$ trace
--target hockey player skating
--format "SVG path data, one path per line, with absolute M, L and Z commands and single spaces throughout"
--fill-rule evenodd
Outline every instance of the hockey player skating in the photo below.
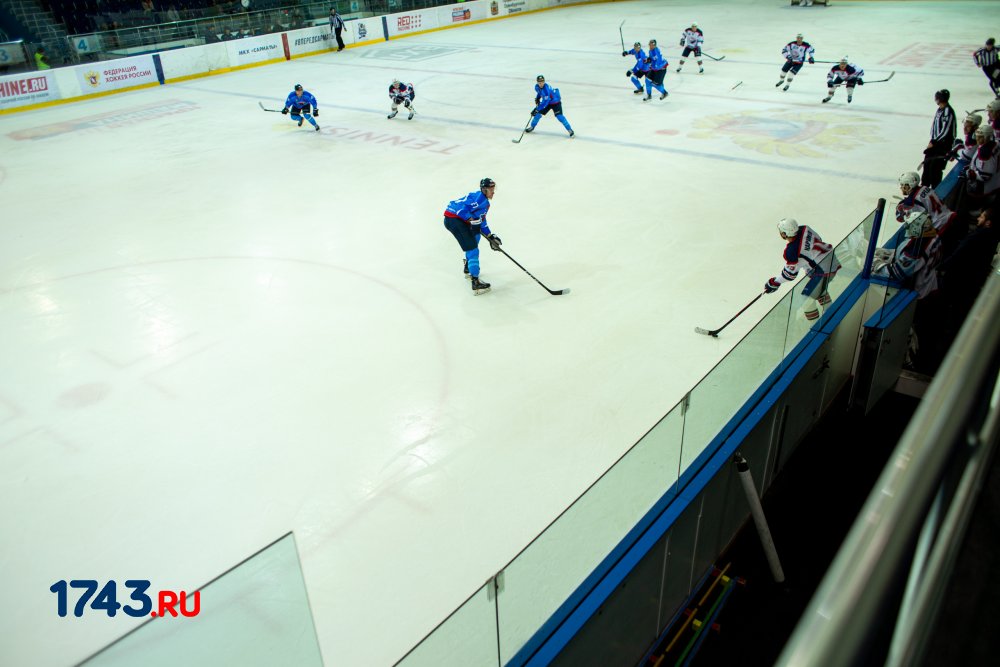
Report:
M 779 81 L 775 84 L 776 88 L 784 83 L 783 91 L 787 91 L 794 77 L 800 70 L 804 62 L 814 63 L 814 49 L 809 43 L 804 41 L 803 34 L 799 33 L 796 37 L 796 40 L 785 45 L 781 53 L 785 57 L 786 61 L 782 67 Z
M 570 138 L 574 137 L 575 133 L 562 112 L 561 96 L 558 88 L 553 88 L 545 82 L 544 76 L 540 74 L 536 77 L 535 94 L 535 106 L 532 111 L 531 121 L 525 132 L 532 132 L 540 121 L 543 115 L 547 114 L 550 110 L 554 113 L 555 118 L 561 123 L 568 132 Z
M 387 118 L 392 120 L 398 113 L 398 107 L 401 103 L 408 111 L 408 120 L 412 120 L 415 112 L 413 101 L 415 98 L 415 90 L 412 83 L 404 83 L 395 78 L 389 88 L 389 96 L 392 102 L 391 107 L 391 111 Z
M 444 213 L 444 226 L 455 238 L 465 254 L 464 273 L 471 281 L 472 291 L 476 296 L 490 290 L 491 285 L 480 279 L 480 269 L 478 243 L 481 236 L 485 236 L 494 251 L 499 250 L 502 243 L 500 238 L 489 230 L 486 218 L 496 187 L 496 182 L 487 177 L 480 180 L 480 191 L 472 192 L 462 198 L 449 202 Z
M 643 85 L 641 80 L 646 74 L 647 69 L 646 60 L 646 54 L 642 49 L 641 42 L 635 42 L 631 51 L 623 51 L 622 56 L 626 57 L 630 55 L 635 58 L 635 63 L 632 68 L 626 72 L 626 76 L 631 78 L 631 81 L 635 87 L 634 94 L 643 94 Z
M 291 111 L 291 119 L 297 122 L 298 126 L 302 126 L 303 120 L 307 120 L 318 132 L 321 128 L 312 116 L 319 116 L 318 103 L 315 97 L 309 92 L 304 90 L 302 84 L 296 84 L 293 91 L 287 96 L 286 101 L 281 113 L 287 115 Z M 312 109 L 312 115 L 309 114 L 310 106 Z
M 777 227 L 780 237 L 788 243 L 783 254 L 786 264 L 781 273 L 765 282 L 764 292 L 768 294 L 777 291 L 782 283 L 794 280 L 797 276 L 800 269 L 807 269 L 808 280 L 802 292 L 804 296 L 815 301 L 811 308 L 804 311 L 806 319 L 812 321 L 820 318 L 819 306 L 827 306 L 831 300 L 828 290 L 829 284 L 841 267 L 833 251 L 833 246 L 824 242 L 812 228 L 798 223 L 795 219 L 785 218 L 778 223 Z
M 847 89 L 847 102 L 851 103 L 856 85 L 864 85 L 863 77 L 864 71 L 858 66 L 853 64 L 849 64 L 847 56 L 844 56 L 837 65 L 833 66 L 827 76 L 827 81 L 828 89 L 827 96 L 821 102 L 826 103 L 832 99 L 837 88 L 841 85 L 845 85 Z
M 646 94 L 643 98 L 643 101 L 650 101 L 652 90 L 654 88 L 660 92 L 660 100 L 664 99 L 669 95 L 665 89 L 663 83 L 668 63 L 658 47 L 655 38 L 649 41 L 649 51 L 645 61 L 649 70 L 646 73 Z
M 1000 60 L 998 60 L 998 51 L 995 44 L 995 39 L 991 37 L 987 39 L 984 46 L 976 51 L 973 55 L 976 65 L 980 67 L 986 76 L 994 95 L 1000 97 Z
M 683 31 L 680 41 L 680 46 L 684 47 L 676 72 L 680 73 L 686 58 L 694 52 L 699 68 L 699 74 L 704 72 L 701 47 L 704 40 L 703 32 L 699 29 L 697 23 L 692 23 L 690 27 Z

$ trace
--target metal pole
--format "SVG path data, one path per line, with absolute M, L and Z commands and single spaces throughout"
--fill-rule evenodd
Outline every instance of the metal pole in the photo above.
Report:
M 782 583 L 785 579 L 772 537 L 768 527 L 761 503 L 754 484 L 747 460 L 738 451 L 733 457 L 750 509 L 759 536 L 774 580 L 778 583 Z

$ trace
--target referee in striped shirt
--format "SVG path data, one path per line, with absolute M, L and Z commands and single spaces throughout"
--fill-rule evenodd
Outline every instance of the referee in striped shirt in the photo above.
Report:
M 934 97 L 938 107 L 934 117 L 931 133 L 931 138 L 924 152 L 925 157 L 923 165 L 922 185 L 933 188 L 940 184 L 951 147 L 954 143 L 956 136 L 956 120 L 953 108 L 949 105 L 950 93 L 946 88 L 936 92 Z
M 995 46 L 995 39 L 991 37 L 986 42 L 984 47 L 977 50 L 973 55 L 975 62 L 982 70 L 989 80 L 989 84 L 995 96 L 1000 97 L 1000 63 L 998 63 L 998 52 Z

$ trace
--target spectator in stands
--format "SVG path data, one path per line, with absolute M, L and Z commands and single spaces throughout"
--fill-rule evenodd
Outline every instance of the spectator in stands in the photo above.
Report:
M 180 20 L 180 16 L 175 5 L 171 5 L 167 11 L 166 16 L 168 22 L 176 22 Z
M 946 88 L 935 92 L 934 98 L 938 107 L 933 120 L 930 140 L 924 152 L 923 173 L 921 184 L 930 187 L 935 187 L 940 184 L 947 160 L 956 139 L 956 120 L 954 112 L 949 103 L 950 93 Z
M 206 31 L 204 37 L 206 44 L 218 43 L 221 41 L 218 35 L 215 31 L 215 27 L 209 27 Z
M 223 41 L 228 41 L 236 39 L 238 37 L 231 32 L 230 28 L 226 27 L 223 32 L 221 39 Z
M 344 21 L 337 11 L 337 7 L 331 8 L 330 19 L 330 26 L 338 45 L 337 52 L 344 50 L 345 46 L 344 42 L 341 36 L 342 31 L 344 27 Z
M 46 70 L 51 68 L 48 58 L 43 47 L 42 46 L 38 46 L 35 52 L 34 56 L 36 64 L 36 68 L 39 70 Z
M 299 9 L 295 9 L 291 15 L 291 20 L 290 24 L 289 29 L 299 29 L 305 27 L 304 18 L 303 14 Z

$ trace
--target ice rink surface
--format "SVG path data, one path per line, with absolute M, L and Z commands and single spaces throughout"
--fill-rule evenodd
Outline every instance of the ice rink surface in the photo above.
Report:
M 746 303 L 781 266 L 776 220 L 791 215 L 836 243 L 895 187 L 898 174 L 916 167 L 928 138 L 935 89 L 948 87 L 957 113 L 984 106 L 991 96 L 969 55 L 986 37 L 981 22 L 998 13 L 996 2 L 837 2 L 830 7 L 797 8 L 780 1 L 622 2 L 553 10 L 0 118 L 0 513 L 1 665 L 70 665 L 127 631 L 133 618 L 59 618 L 49 586 L 59 579 L 151 579 L 156 587 L 194 589 L 289 529 L 296 533 L 323 654 L 328 665 L 389 665 L 515 555 L 703 377 L 773 303 L 764 298 L 718 340 L 693 334 L 694 326 L 717 327 Z M 551 297 L 503 256 L 482 248 L 483 275 L 494 291 L 474 298 L 462 274 L 462 253 L 441 222 L 446 203 L 475 189 L 485 175 L 499 183 L 488 220 L 509 253 L 552 288 L 572 288 L 571 296 Z M 826 65 L 806 66 L 787 93 L 775 88 L 783 46 L 801 30 L 823 61 L 849 55 L 873 80 L 897 72 L 889 84 L 863 86 L 847 106 L 843 89 L 824 106 Z M 617 28 L 623 19 L 626 44 L 657 38 L 670 61 L 667 101 L 641 102 L 626 77 Z M 511 143 L 529 116 L 537 73 L 561 90 L 575 140 L 550 115 L 518 145 Z M 258 102 L 277 108 L 297 81 L 320 99 L 320 134 L 259 109 Z M 675 73 L 680 33 L 693 20 L 704 29 L 706 52 L 727 59 Z M 417 117 L 387 120 L 387 88 L 394 75 L 415 85 Z

